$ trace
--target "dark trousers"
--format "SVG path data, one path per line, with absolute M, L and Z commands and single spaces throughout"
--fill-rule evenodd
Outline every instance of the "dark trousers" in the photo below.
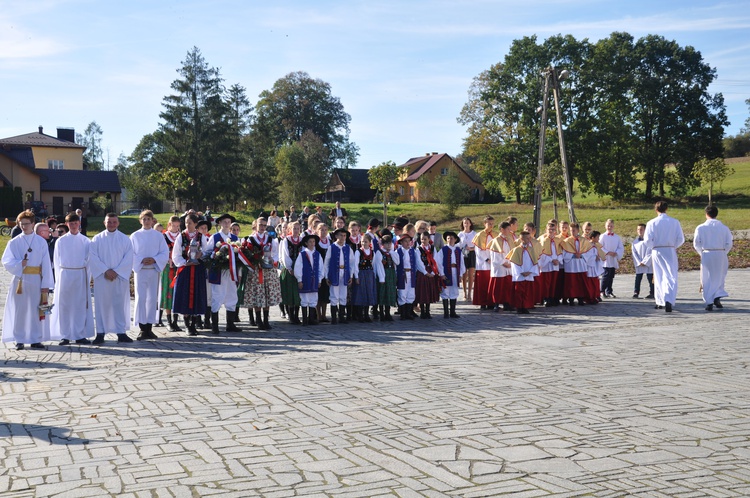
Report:
M 644 275 L 646 275 L 650 290 L 649 295 L 654 295 L 653 273 L 648 273 L 644 274 L 635 274 L 635 279 L 634 294 L 640 294 L 641 283 Z
M 601 292 L 607 295 L 612 293 L 612 286 L 615 275 L 616 269 L 614 268 L 609 268 L 605 267 L 604 272 L 601 279 Z

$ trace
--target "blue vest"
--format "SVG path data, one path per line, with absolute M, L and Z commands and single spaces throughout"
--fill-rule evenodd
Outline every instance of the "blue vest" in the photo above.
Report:
M 311 254 L 304 250 L 300 252 L 300 259 L 302 263 L 302 278 L 303 288 L 298 292 L 303 293 L 309 293 L 318 292 L 319 286 L 319 281 L 318 276 L 320 269 L 320 258 L 319 254 L 316 250 Z M 311 265 L 310 258 L 313 260 Z
M 404 261 L 405 259 L 403 248 L 399 247 L 397 250 L 400 260 L 396 270 L 397 270 L 397 288 L 402 290 L 406 288 L 405 267 Z M 413 247 L 406 251 L 410 260 L 411 287 L 414 288 L 416 283 L 415 281 L 416 273 L 416 255 Z
M 210 284 L 221 285 L 221 273 L 218 269 L 210 268 L 208 274 L 208 280 Z M 220 233 L 217 233 L 210 237 L 210 249 L 213 254 L 217 242 L 221 242 L 224 240 Z M 230 232 L 229 237 L 229 241 L 235 242 L 239 240 L 237 236 L 231 233 Z M 236 258 L 236 256 L 233 251 L 230 250 L 229 257 Z M 233 266 L 236 268 L 237 260 L 235 258 Z
M 447 244 L 441 249 L 443 258 L 443 272 L 446 278 L 445 282 L 446 286 L 453 286 L 453 268 L 450 266 L 451 262 L 450 251 L 451 249 Z M 462 262 L 462 256 L 460 247 L 455 246 L 453 249 L 455 253 L 457 275 L 460 275 L 460 273 Z
M 337 244 L 333 243 L 329 249 L 330 257 L 327 277 L 333 287 L 340 285 L 339 280 L 340 253 L 343 251 L 344 266 L 344 281 L 342 285 L 344 285 L 351 279 L 350 258 L 350 248 L 346 243 L 341 249 Z

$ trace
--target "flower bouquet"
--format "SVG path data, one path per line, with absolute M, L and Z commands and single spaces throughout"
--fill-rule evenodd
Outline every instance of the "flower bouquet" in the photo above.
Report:
M 240 247 L 237 243 L 218 241 L 215 245 L 213 252 L 208 263 L 210 270 L 214 270 L 220 272 L 224 270 L 233 270 L 234 263 L 233 258 L 230 258 L 230 253 L 238 254 Z

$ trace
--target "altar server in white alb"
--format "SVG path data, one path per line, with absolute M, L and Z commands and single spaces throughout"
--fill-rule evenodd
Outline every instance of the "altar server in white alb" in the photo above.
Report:
M 715 206 L 705 207 L 706 221 L 695 229 L 693 243 L 694 248 L 701 257 L 701 272 L 702 294 L 707 311 L 713 311 L 714 307 L 718 309 L 724 308 L 720 299 L 729 296 L 724 287 L 728 266 L 728 253 L 733 245 L 732 235 L 730 229 L 717 219 L 719 209 Z
M 34 232 L 35 216 L 29 209 L 19 214 L 16 221 L 23 232 L 9 241 L 2 257 L 2 265 L 13 277 L 10 283 L 3 316 L 2 342 L 15 342 L 18 350 L 24 349 L 25 342 L 35 349 L 44 349 L 42 342 L 49 340 L 49 319 L 40 313 L 39 306 L 46 303 L 48 291 L 54 284 L 52 270 L 46 240 Z
M 89 264 L 91 242 L 87 237 L 80 233 L 80 219 L 77 214 L 71 213 L 66 216 L 65 220 L 70 232 L 58 238 L 54 251 L 55 289 L 55 304 L 50 317 L 51 339 L 60 341 L 60 346 L 69 345 L 72 340 L 77 344 L 91 344 L 88 338 L 94 336 L 94 326 L 93 309 L 91 301 Z
M 106 333 L 112 333 L 117 334 L 119 343 L 129 343 L 134 341 L 126 334 L 131 325 L 130 288 L 130 276 L 133 264 L 133 248 L 129 237 L 118 230 L 119 224 L 119 219 L 116 213 L 108 213 L 105 217 L 104 224 L 106 229 L 95 236 L 92 240 L 90 248 L 90 264 L 91 274 L 94 280 L 94 302 L 96 307 L 95 320 L 97 333 L 93 343 L 98 345 L 104 342 Z
M 135 308 L 134 323 L 138 324 L 140 332 L 136 340 L 155 339 L 159 338 L 152 332 L 152 325 L 158 323 L 159 291 L 159 284 L 161 273 L 168 262 L 169 252 L 166 242 L 161 232 L 152 229 L 155 221 L 152 211 L 144 210 L 139 217 L 142 228 L 132 234 L 130 238 L 133 248 L 133 265 L 135 289 Z
M 600 243 L 606 255 L 603 265 L 603 274 L 601 278 L 601 293 L 606 297 L 614 298 L 612 286 L 616 271 L 619 267 L 619 262 L 622 258 L 624 254 L 624 246 L 619 235 L 614 233 L 614 220 L 608 219 L 605 223 L 606 232 L 600 236 Z
M 681 225 L 679 221 L 667 215 L 668 205 L 666 201 L 658 201 L 655 206 L 657 217 L 648 222 L 644 235 L 644 241 L 646 245 L 652 252 L 652 263 L 654 272 L 656 308 L 671 312 L 676 300 L 678 285 L 678 263 L 677 250 L 685 241 Z

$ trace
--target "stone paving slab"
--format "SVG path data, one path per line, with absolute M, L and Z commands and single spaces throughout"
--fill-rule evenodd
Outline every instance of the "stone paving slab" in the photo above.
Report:
M 680 274 L 680 295 L 673 314 L 653 309 L 653 303 L 630 300 L 632 275 L 615 278 L 616 298 L 596 306 L 533 310 L 531 315 L 484 312 L 462 303 L 459 320 L 432 319 L 380 324 L 304 327 L 280 323 L 270 331 L 251 330 L 190 338 L 156 329 L 160 340 L 121 346 L 111 339 L 103 347 L 51 345 L 47 351 L 0 349 L 0 493 L 4 496 L 324 496 L 328 497 L 381 496 L 750 496 L 750 363 L 748 270 L 730 271 L 725 311 L 705 313 L 698 295 L 698 273 Z M 0 297 L 7 293 L 7 273 L 0 277 Z

